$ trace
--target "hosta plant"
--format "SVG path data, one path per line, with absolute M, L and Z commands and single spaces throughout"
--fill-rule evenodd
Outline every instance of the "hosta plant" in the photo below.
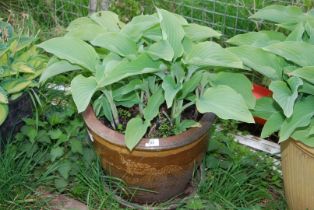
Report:
M 125 132 L 125 144 L 131 151 L 143 137 L 158 127 L 158 119 L 162 118 L 166 120 L 173 134 L 178 134 L 191 127 L 200 126 L 194 119 L 182 117 L 182 113 L 190 109 L 194 114 L 212 112 L 222 119 L 233 119 L 251 123 L 253 119 L 249 110 L 255 107 L 255 100 L 252 94 L 252 83 L 241 73 L 241 69 L 245 69 L 241 60 L 236 54 L 222 47 L 212 40 L 221 37 L 220 33 L 211 28 L 187 22 L 183 17 L 158 8 L 156 14 L 136 16 L 127 24 L 121 22 L 116 14 L 109 11 L 98 12 L 88 17 L 78 18 L 69 24 L 66 36 L 51 39 L 40 44 L 39 47 L 54 55 L 49 65 L 41 77 L 42 82 L 55 75 L 71 71 L 77 71 L 77 76 L 71 81 L 71 90 L 78 112 L 83 112 L 91 103 L 98 117 L 104 117 L 108 123 L 113 129 L 120 130 L 122 119 L 135 110 L 137 114 L 128 120 Z
M 15 100 L 25 92 L 28 88 L 36 86 L 36 78 L 40 76 L 41 72 L 45 69 L 47 61 L 47 57 L 39 52 L 39 49 L 34 45 L 37 37 L 30 37 L 14 34 L 12 26 L 6 22 L 0 21 L 0 125 L 4 122 L 9 112 L 8 104 L 10 100 Z
M 254 114 L 268 120 L 262 131 L 262 137 L 266 137 L 274 132 L 279 131 L 280 142 L 284 141 L 291 137 L 296 140 L 300 141 L 309 146 L 314 148 L 314 44 L 314 15 L 313 10 L 305 13 L 299 8 L 294 6 L 285 6 L 273 5 L 260 10 L 250 18 L 261 20 L 259 19 L 275 22 L 281 28 L 282 32 L 268 31 L 252 32 L 245 34 L 238 35 L 227 41 L 232 44 L 239 46 L 228 49 L 232 52 L 236 52 L 243 61 L 246 66 L 260 73 L 269 78 L 269 88 L 273 93 L 272 98 L 263 98 L 257 101 Z

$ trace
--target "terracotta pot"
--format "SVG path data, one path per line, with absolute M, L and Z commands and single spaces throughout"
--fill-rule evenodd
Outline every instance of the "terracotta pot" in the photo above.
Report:
M 147 203 L 162 202 L 167 200 L 182 193 L 191 179 L 194 170 L 201 162 L 207 150 L 209 138 L 209 129 L 215 118 L 215 114 L 205 114 L 200 121 L 202 126 L 199 128 L 192 128 L 185 132 L 179 135 L 166 138 L 154 139 L 143 139 L 131 153 L 126 147 L 124 143 L 124 135 L 121 134 L 107 127 L 97 119 L 91 105 L 83 114 L 84 119 L 90 133 L 94 141 L 94 145 L 97 153 L 101 159 L 102 165 L 106 172 L 112 176 L 117 177 L 125 181 L 128 186 L 149 190 L 154 192 L 140 190 L 136 191 L 134 196 L 132 196 L 131 201 L 139 203 Z
M 289 139 L 281 144 L 282 169 L 284 181 L 285 193 L 289 209 L 294 210 L 306 210 L 304 209 L 313 210 L 314 208 L 314 148 L 311 148 L 299 142 L 292 139 Z

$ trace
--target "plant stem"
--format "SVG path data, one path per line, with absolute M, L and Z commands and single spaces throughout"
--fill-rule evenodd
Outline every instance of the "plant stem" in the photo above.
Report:
M 162 111 L 162 114 L 166 117 L 169 122 L 172 127 L 173 125 L 173 121 L 169 116 L 167 113 L 168 112 Z
M 118 111 L 113 99 L 112 95 L 112 91 L 110 90 L 105 89 L 104 91 L 103 89 L 103 92 L 105 95 L 110 105 L 112 112 L 112 114 L 114 119 L 115 127 L 113 124 L 114 129 L 115 128 L 117 127 L 115 126 L 120 124 L 119 121 Z
M 144 92 L 145 91 L 141 90 L 140 100 L 139 107 L 139 111 L 142 117 L 144 115 L 143 111 L 144 107 L 143 109 L 144 101 Z
M 174 100 L 171 113 L 171 117 L 174 121 L 175 119 L 175 124 L 178 125 L 180 123 L 181 119 L 182 108 L 183 104 L 183 100 Z
M 181 112 L 182 112 L 189 107 L 195 104 L 196 103 L 192 101 L 188 103 L 183 106 Z

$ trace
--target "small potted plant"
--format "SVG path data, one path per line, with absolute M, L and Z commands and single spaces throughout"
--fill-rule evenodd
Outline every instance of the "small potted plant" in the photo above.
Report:
M 272 92 L 272 98 L 262 98 L 256 102 L 255 114 L 267 120 L 262 131 L 262 137 L 266 137 L 272 133 L 279 131 L 279 138 L 281 145 L 282 168 L 286 195 L 288 204 L 291 209 L 311 209 L 314 205 L 314 183 L 312 177 L 314 173 L 314 69 L 314 15 L 310 12 L 304 13 L 300 8 L 293 6 L 285 6 L 273 5 L 260 10 L 250 18 L 261 19 L 275 22 L 284 29 L 283 33 L 272 31 L 267 31 L 253 32 L 236 36 L 230 39 L 229 43 L 239 45 L 238 47 L 230 48 L 231 52 L 238 52 L 245 65 L 269 78 L 269 88 Z
M 36 86 L 36 82 L 35 79 L 40 76 L 41 72 L 45 69 L 47 61 L 47 57 L 39 53 L 39 49 L 34 46 L 37 37 L 31 37 L 14 34 L 13 27 L 8 23 L 0 20 L 0 139 L 5 140 L 11 132 L 17 131 L 20 126 L 21 126 L 22 118 L 26 117 L 32 114 L 32 102 L 31 97 L 26 93 L 30 88 Z M 0 142 L 0 150 L 3 143 L 5 142 Z
M 213 41 L 208 41 L 222 36 L 212 28 L 188 23 L 183 17 L 158 8 L 156 14 L 136 16 L 127 24 L 121 22 L 116 14 L 109 11 L 98 12 L 88 17 L 79 18 L 70 23 L 66 36 L 52 39 L 37 45 L 55 56 L 40 78 L 42 82 L 53 76 L 70 71 L 77 71 L 78 75 L 74 77 L 71 83 L 71 92 L 78 111 L 83 114 L 85 122 L 103 166 L 107 173 L 123 180 L 131 187 L 145 190 L 137 190 L 131 200 L 141 203 L 149 203 L 165 201 L 183 192 L 192 176 L 194 170 L 201 162 L 207 147 L 209 136 L 209 129 L 216 115 L 221 118 L 238 120 L 250 123 L 255 122 L 249 110 L 255 107 L 255 99 L 252 93 L 252 84 L 240 71 L 245 68 L 237 56 Z

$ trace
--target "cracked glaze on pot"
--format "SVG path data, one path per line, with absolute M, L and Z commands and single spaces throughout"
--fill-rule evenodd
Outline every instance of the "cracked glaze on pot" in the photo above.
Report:
M 205 114 L 200 121 L 201 128 L 192 128 L 185 132 L 178 135 L 156 140 L 159 144 L 152 145 L 149 138 L 143 138 L 136 148 L 131 152 L 127 149 L 124 143 L 124 135 L 121 134 L 107 127 L 97 119 L 91 105 L 83 114 L 84 119 L 90 133 L 93 136 L 94 144 L 97 154 L 100 156 L 103 167 L 109 175 L 122 179 L 130 186 L 149 190 L 155 192 L 150 192 L 138 190 L 132 200 L 139 203 L 149 203 L 166 201 L 174 196 L 181 194 L 184 190 L 192 177 L 193 171 L 201 162 L 207 149 L 209 137 L 209 129 L 215 118 L 215 114 Z

